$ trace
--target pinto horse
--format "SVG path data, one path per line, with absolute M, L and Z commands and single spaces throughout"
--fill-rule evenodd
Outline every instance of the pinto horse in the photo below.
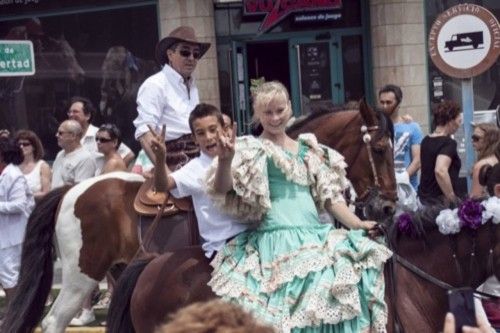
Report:
M 132 263 L 124 272 L 118 281 L 108 313 L 108 331 L 116 333 L 131 332 L 153 332 L 158 325 L 164 322 L 168 314 L 192 302 L 207 300 L 215 296 L 207 285 L 210 278 L 211 268 L 201 249 L 194 247 L 179 250 L 156 257 L 149 257 Z M 318 141 L 331 147 L 343 154 L 349 166 L 347 174 L 361 199 L 361 204 L 371 218 L 381 217 L 392 213 L 396 198 L 390 124 L 382 113 L 375 113 L 363 100 L 359 110 L 333 112 L 331 110 L 319 112 L 293 126 L 288 133 L 294 138 L 300 133 L 312 131 L 316 134 Z M 371 142 L 366 139 L 366 135 L 370 136 Z M 366 173 L 367 168 L 372 171 Z
M 130 262 L 140 245 L 137 229 L 138 217 L 133 207 L 134 196 L 145 179 L 140 175 L 122 172 L 115 172 L 85 180 L 72 187 L 57 188 L 47 194 L 36 206 L 29 219 L 22 251 L 21 267 L 17 290 L 7 310 L 0 332 L 32 332 L 42 316 L 45 302 L 51 288 L 53 272 L 53 243 L 58 251 L 62 265 L 62 289 L 42 323 L 42 331 L 52 333 L 62 333 L 80 308 L 85 296 L 91 292 L 113 264 Z

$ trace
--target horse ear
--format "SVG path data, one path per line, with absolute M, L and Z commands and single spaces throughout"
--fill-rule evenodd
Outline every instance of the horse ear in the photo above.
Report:
M 366 124 L 366 125 L 371 126 L 377 124 L 377 118 L 375 112 L 367 103 L 365 98 L 363 97 L 360 102 L 359 105 L 359 111 Z

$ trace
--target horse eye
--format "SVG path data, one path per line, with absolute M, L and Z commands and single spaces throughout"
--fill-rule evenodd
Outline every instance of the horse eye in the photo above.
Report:
M 372 147 L 374 151 L 374 152 L 379 153 L 384 153 L 386 151 L 387 147 L 387 146 L 386 142 L 382 141 L 383 142 L 378 142 L 373 145 Z

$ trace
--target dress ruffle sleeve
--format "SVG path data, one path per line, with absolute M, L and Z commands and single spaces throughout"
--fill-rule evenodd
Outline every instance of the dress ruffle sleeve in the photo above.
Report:
M 218 158 L 215 159 L 207 173 L 207 191 L 214 201 L 217 207 L 228 214 L 237 217 L 241 223 L 254 223 L 261 220 L 262 216 L 271 208 L 267 171 L 266 153 L 262 144 L 258 139 L 250 136 L 245 136 L 236 139 L 235 155 L 232 162 L 231 171 L 233 189 L 225 194 L 219 194 L 214 191 L 215 172 L 218 165 Z
M 347 165 L 342 155 L 336 151 L 328 147 L 318 143 L 316 138 L 313 134 L 307 133 L 299 136 L 299 140 L 301 140 L 310 147 L 309 152 L 306 157 L 306 161 L 309 177 L 312 183 L 311 189 L 311 193 L 316 204 L 320 210 L 324 210 L 326 201 L 330 199 L 332 203 L 346 203 L 343 194 L 345 189 L 349 188 L 349 182 L 346 176 L 346 169 Z

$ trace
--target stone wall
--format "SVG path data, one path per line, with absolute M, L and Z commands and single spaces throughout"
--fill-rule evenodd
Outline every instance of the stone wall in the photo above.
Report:
M 160 39 L 166 36 L 173 30 L 179 26 L 184 25 L 192 26 L 195 30 L 197 38 L 203 42 L 209 42 L 212 44 L 209 50 L 199 62 L 194 74 L 200 94 L 200 101 L 207 103 L 213 104 L 220 108 L 220 103 L 215 39 L 214 16 L 213 0 L 198 0 L 194 1 L 178 0 L 159 0 L 160 34 Z
M 424 0 L 370 0 L 370 13 L 372 44 L 373 72 L 375 96 L 378 96 L 378 90 L 384 85 L 390 83 L 398 85 L 403 89 L 403 101 L 401 107 L 401 114 L 410 114 L 422 127 L 425 134 L 429 129 L 429 103 L 427 79 L 426 48 L 426 42 L 424 18 Z

